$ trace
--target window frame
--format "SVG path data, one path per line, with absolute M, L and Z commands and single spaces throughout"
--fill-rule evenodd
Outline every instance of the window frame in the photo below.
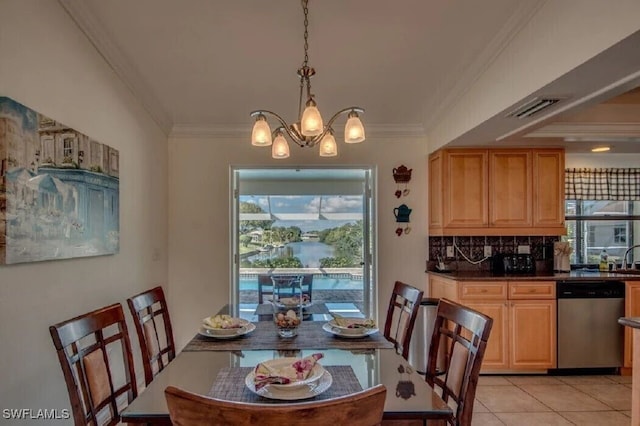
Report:
M 580 223 L 586 221 L 592 222 L 617 221 L 626 222 L 628 232 L 626 234 L 627 242 L 621 243 L 628 247 L 631 245 L 628 241 L 634 242 L 634 221 L 640 222 L 640 215 L 634 213 L 634 204 L 635 200 L 624 200 L 624 203 L 627 203 L 629 214 L 612 214 L 590 215 L 583 214 L 583 203 L 591 201 L 604 201 L 602 200 L 585 200 L 567 199 L 565 202 L 565 213 L 567 210 L 567 202 L 571 201 L 576 203 L 575 210 L 577 214 L 571 215 L 565 214 L 565 221 L 576 221 L 575 234 L 576 244 L 575 242 L 576 261 L 573 265 L 577 267 L 595 265 L 592 263 L 588 263 L 582 258 L 582 254 L 585 248 L 585 238 L 583 234 L 583 227 Z M 619 200 L 610 200 L 613 201 L 621 201 Z M 577 256 L 579 252 L 579 259 Z

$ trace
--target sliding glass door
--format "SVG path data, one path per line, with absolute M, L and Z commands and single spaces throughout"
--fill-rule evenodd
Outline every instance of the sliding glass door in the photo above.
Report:
M 273 292 L 271 285 L 276 278 L 294 276 L 303 277 L 311 304 L 320 304 L 329 311 L 347 316 L 373 316 L 376 311 L 375 273 L 374 204 L 374 179 L 372 168 L 231 168 L 233 208 L 232 241 L 234 279 L 232 285 L 232 304 L 240 306 L 242 316 L 249 316 L 255 312 L 258 305 L 269 301 Z

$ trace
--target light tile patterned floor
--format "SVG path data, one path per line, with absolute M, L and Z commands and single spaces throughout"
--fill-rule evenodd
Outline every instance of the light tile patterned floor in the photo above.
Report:
M 631 377 L 602 375 L 596 376 L 480 376 L 474 407 L 473 426 L 530 426 L 554 425 L 563 426 L 571 425 L 588 426 L 592 425 L 625 426 L 631 425 Z

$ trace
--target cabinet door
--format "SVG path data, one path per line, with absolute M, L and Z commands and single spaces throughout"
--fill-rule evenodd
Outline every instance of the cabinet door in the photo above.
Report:
M 429 275 L 429 297 L 438 298 L 445 298 L 449 299 L 453 301 L 458 301 L 458 282 L 433 275 Z
M 472 308 L 492 318 L 493 324 L 487 345 L 482 365 L 481 372 L 491 372 L 509 369 L 508 346 L 507 305 L 506 301 L 475 301 L 471 302 L 465 301 L 461 303 Z
M 564 227 L 565 208 L 564 204 L 565 198 L 564 173 L 564 150 L 533 150 L 533 164 L 535 180 L 533 184 L 534 203 L 533 222 L 533 227 Z
M 532 223 L 532 163 L 530 150 L 496 150 L 490 152 L 489 173 L 489 204 L 490 226 L 499 227 L 530 227 Z
M 556 368 L 556 300 L 517 300 L 509 302 L 509 329 L 510 348 L 509 355 L 512 370 L 530 370 Z
M 484 227 L 488 226 L 488 170 L 488 150 L 449 150 L 444 152 L 443 165 L 443 219 L 445 227 Z
M 626 281 L 625 306 L 625 317 L 640 317 L 640 282 L 636 281 L 632 282 Z M 633 343 L 633 330 L 629 327 L 624 327 L 624 367 L 632 368 L 633 353 L 632 349 Z
M 442 173 L 442 152 L 438 151 L 429 157 L 429 180 L 428 184 L 429 192 L 429 229 L 441 229 L 443 224 L 443 198 L 442 194 L 443 190 Z

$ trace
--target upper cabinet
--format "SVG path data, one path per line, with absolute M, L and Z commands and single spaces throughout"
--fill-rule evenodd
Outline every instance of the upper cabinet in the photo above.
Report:
M 564 149 L 442 149 L 429 156 L 429 230 L 431 235 L 560 235 L 567 233 L 564 224 Z

